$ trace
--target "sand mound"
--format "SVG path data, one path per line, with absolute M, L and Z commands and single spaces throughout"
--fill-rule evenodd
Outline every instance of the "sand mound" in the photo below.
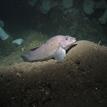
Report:
M 93 107 L 97 107 L 95 106 L 102 107 L 105 103 L 107 107 L 106 101 L 107 102 L 106 96 L 107 97 L 107 65 L 107 47 L 101 46 L 92 42 L 86 41 L 78 41 L 76 46 L 74 47 L 68 52 L 64 62 L 60 63 L 59 63 L 52 59 L 47 61 L 30 63 L 24 62 L 18 63 L 11 66 L 5 67 L 0 68 L 0 106 L 11 107 L 23 107 L 21 106 L 28 107 L 71 107 L 69 106 L 76 107 L 88 107 L 92 106 Z

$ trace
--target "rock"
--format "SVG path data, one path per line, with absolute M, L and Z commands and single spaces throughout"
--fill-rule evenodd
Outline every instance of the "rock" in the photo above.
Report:
M 24 41 L 24 39 L 20 38 L 13 40 L 12 43 L 17 45 L 21 45 Z
M 98 0 L 100 1 L 96 1 L 95 4 L 95 9 L 105 9 L 107 6 L 106 0 Z
M 43 14 L 47 14 L 51 9 L 57 5 L 57 1 L 51 0 L 42 0 L 42 2 L 40 8 L 40 9 Z
M 5 40 L 9 38 L 9 36 L 1 26 L 0 29 L 0 38 L 1 40 Z
M 0 22 L 0 27 L 4 28 L 2 27 L 4 27 L 4 23 L 1 19 Z
M 83 5 L 83 9 L 86 14 L 91 15 L 94 11 L 95 4 L 93 0 L 84 0 Z
M 46 14 L 50 11 L 51 7 L 52 9 L 51 2 L 50 0 L 43 0 L 41 6 L 41 11 L 45 14 Z
M 107 22 L 107 9 L 106 9 L 102 16 L 99 18 L 99 22 L 102 24 L 106 24 Z
M 74 0 L 62 0 L 62 4 L 64 8 L 71 8 L 73 5 Z
M 36 5 L 34 4 L 36 4 L 38 0 L 29 0 L 28 3 L 28 4 L 32 6 L 32 7 Z

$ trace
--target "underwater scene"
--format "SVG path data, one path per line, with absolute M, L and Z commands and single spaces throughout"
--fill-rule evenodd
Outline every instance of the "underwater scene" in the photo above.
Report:
M 0 107 L 107 107 L 107 0 L 1 0 L 0 3 Z

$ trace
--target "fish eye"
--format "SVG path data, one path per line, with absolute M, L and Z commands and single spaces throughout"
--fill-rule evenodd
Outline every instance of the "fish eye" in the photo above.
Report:
M 68 37 L 66 37 L 65 40 L 68 40 Z

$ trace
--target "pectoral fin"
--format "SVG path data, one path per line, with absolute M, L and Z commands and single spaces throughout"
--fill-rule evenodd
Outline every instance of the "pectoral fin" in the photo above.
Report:
M 65 56 L 66 56 L 66 50 L 61 47 L 59 47 L 56 51 L 54 57 L 57 61 L 62 62 L 63 61 Z

